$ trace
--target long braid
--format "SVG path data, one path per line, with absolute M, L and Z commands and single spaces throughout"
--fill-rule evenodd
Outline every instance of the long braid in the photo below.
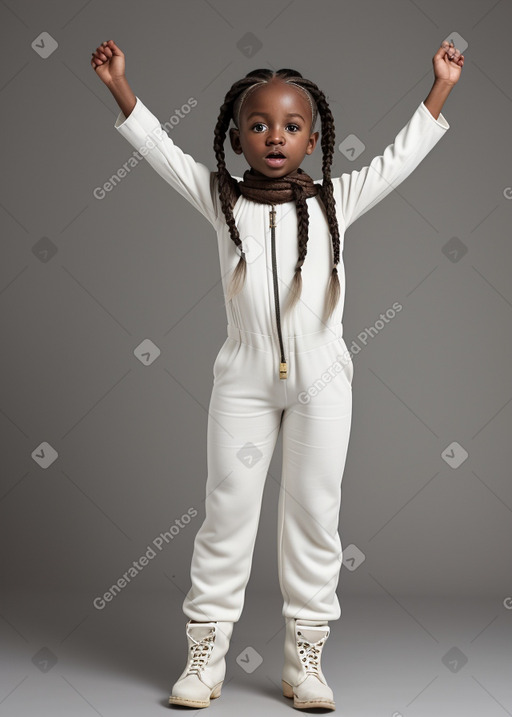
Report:
M 324 93 L 312 82 L 305 79 L 297 82 L 310 92 L 316 102 L 321 119 L 322 132 L 321 137 L 323 182 L 320 188 L 320 196 L 325 207 L 332 241 L 333 253 L 333 265 L 327 289 L 326 314 L 326 321 L 331 315 L 339 300 L 341 292 L 337 267 L 340 260 L 340 243 L 339 228 L 336 213 L 336 207 L 331 176 L 331 169 L 334 152 L 335 138 L 334 120 Z
M 220 109 L 214 133 L 214 150 L 217 161 L 218 170 L 217 172 L 221 205 L 229 230 L 232 239 L 241 252 L 240 259 L 235 269 L 231 282 L 229 294 L 226 300 L 226 304 L 240 291 L 244 283 L 246 275 L 246 260 L 238 230 L 233 216 L 231 199 L 233 190 L 233 185 L 235 181 L 226 168 L 224 146 L 227 131 L 233 115 L 233 106 L 236 99 L 246 87 L 254 84 L 253 79 L 243 78 L 234 84 L 225 96 L 224 102 Z
M 233 273 L 225 302 L 229 302 L 242 288 L 246 277 L 246 262 L 242 244 L 232 211 L 232 198 L 236 191 L 236 181 L 228 172 L 225 164 L 224 143 L 231 119 L 234 119 L 234 107 L 237 99 L 245 89 L 259 82 L 277 77 L 301 86 L 309 92 L 315 101 L 321 118 L 321 134 L 323 183 L 319 189 L 319 195 L 325 207 L 333 246 L 333 267 L 327 289 L 327 304 L 325 321 L 330 317 L 336 306 L 340 296 L 340 287 L 337 268 L 340 258 L 340 243 L 331 176 L 331 166 L 333 157 L 335 136 L 334 120 L 325 96 L 315 83 L 302 77 L 300 73 L 292 69 L 284 68 L 275 72 L 265 69 L 253 70 L 240 80 L 234 83 L 226 95 L 220 110 L 214 133 L 214 147 L 218 168 L 219 195 L 231 238 L 240 250 L 240 259 Z M 286 310 L 290 310 L 299 300 L 302 289 L 301 271 L 307 252 L 309 218 L 305 194 L 302 188 L 294 184 L 293 191 L 297 209 L 299 255 L 291 288 L 291 298 Z
M 297 209 L 298 237 L 298 244 L 299 256 L 296 264 L 294 276 L 291 286 L 291 296 L 288 304 L 285 309 L 285 313 L 291 310 L 299 300 L 302 289 L 302 268 L 307 252 L 307 244 L 309 236 L 308 227 L 309 229 L 309 216 L 304 189 L 293 183 L 292 188 Z

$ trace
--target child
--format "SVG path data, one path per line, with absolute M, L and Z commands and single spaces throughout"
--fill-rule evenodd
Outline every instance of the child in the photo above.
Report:
M 327 622 L 341 616 L 336 590 L 343 557 L 338 529 L 342 481 L 351 424 L 353 364 L 342 333 L 345 280 L 341 256 L 345 231 L 355 220 L 384 198 L 417 167 L 450 127 L 440 110 L 460 76 L 465 57 L 451 43 L 443 42 L 433 58 L 435 81 L 429 94 L 389 146 L 362 169 L 330 178 L 335 144 L 334 121 L 323 91 L 295 70 L 255 70 L 233 84 L 225 96 L 214 132 L 216 173 L 183 152 L 161 128 L 159 121 L 132 91 L 126 79 L 124 54 L 111 39 L 92 52 L 91 66 L 113 94 L 121 109 L 114 126 L 146 158 L 150 165 L 212 224 L 217 236 L 227 316 L 227 337 L 214 362 L 207 440 L 206 517 L 195 538 L 191 570 L 192 585 L 183 603 L 189 652 L 186 667 L 173 687 L 169 703 L 203 708 L 220 695 L 226 668 L 225 659 L 234 624 L 240 617 L 250 573 L 265 480 L 279 431 L 283 426 L 283 462 L 278 514 L 278 569 L 286 627 L 282 681 L 283 694 L 294 699 L 294 708 L 336 707 L 320 665 L 321 650 L 331 630 Z M 320 134 L 314 128 L 320 116 L 323 179 L 314 181 L 300 166 L 306 155 L 313 153 Z M 224 144 L 228 129 L 232 149 L 251 165 L 242 178 L 230 176 L 225 163 Z

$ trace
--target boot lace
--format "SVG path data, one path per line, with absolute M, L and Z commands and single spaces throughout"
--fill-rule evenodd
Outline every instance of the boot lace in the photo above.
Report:
M 301 656 L 301 660 L 304 664 L 304 667 L 307 673 L 313 674 L 320 677 L 319 671 L 320 669 L 320 659 L 323 645 L 326 639 L 325 637 L 315 643 L 312 643 L 304 639 L 297 642 L 299 648 L 299 652 Z M 297 635 L 303 635 L 299 630 Z
M 192 654 L 189 668 L 186 674 L 198 674 L 205 668 L 208 661 L 214 645 L 215 634 L 213 630 L 212 633 L 206 636 L 199 641 L 195 641 L 193 637 L 190 638 L 195 642 L 190 648 Z

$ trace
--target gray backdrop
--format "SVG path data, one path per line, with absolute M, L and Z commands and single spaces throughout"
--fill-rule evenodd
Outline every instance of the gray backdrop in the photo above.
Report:
M 227 332 L 215 233 L 206 220 L 143 161 L 100 200 L 94 194 L 128 159 L 133 149 L 113 128 L 119 108 L 90 66 L 91 53 L 103 40 L 114 39 L 127 56 L 127 76 L 133 90 L 164 124 L 192 96 L 198 104 L 172 127 L 172 138 L 181 148 L 214 170 L 213 131 L 223 96 L 233 82 L 255 67 L 294 67 L 325 91 L 336 121 L 336 145 L 353 132 L 367 147 L 352 163 L 337 149 L 332 175 L 361 168 L 389 144 L 428 93 L 433 81 L 432 57 L 444 38 L 459 37 L 466 60 L 462 75 L 442 110 L 451 129 L 408 179 L 346 231 L 344 258 L 348 277 L 343 331 L 348 347 L 355 343 L 351 442 L 343 482 L 340 532 L 345 554 L 338 591 L 342 605 L 355 604 L 364 626 L 369 618 L 361 606 L 382 598 L 409 626 L 433 636 L 440 661 L 456 638 L 442 645 L 448 615 L 429 611 L 438 599 L 484 601 L 485 607 L 463 629 L 467 644 L 489 626 L 498 640 L 510 639 L 512 503 L 509 456 L 512 412 L 511 155 L 512 84 L 509 51 L 510 4 L 505 2 L 414 2 L 410 0 L 339 2 L 200 0 L 128 2 L 7 2 L 0 3 L 3 55 L 0 71 L 2 107 L 2 260 L 0 265 L 2 462 L 0 504 L 2 602 L 0 631 L 10 650 L 0 689 L 1 714 L 18 714 L 23 698 L 39 694 L 38 679 L 84 634 L 91 636 L 90 657 L 115 672 L 124 657 L 106 654 L 121 633 L 150 654 L 165 634 L 166 660 L 159 661 L 160 679 L 146 666 L 148 681 L 170 687 L 182 669 L 185 649 L 181 603 L 190 585 L 189 571 L 194 537 L 204 517 L 207 412 L 213 378 L 211 366 Z M 261 610 L 266 645 L 282 626 L 276 552 L 276 516 L 281 464 L 280 437 L 267 481 L 245 610 Z M 94 705 L 95 689 L 80 689 L 62 669 L 59 683 L 78 714 L 118 714 Z M 473 686 L 487 715 L 512 714 L 512 704 L 474 672 Z M 93 604 L 152 546 L 155 553 L 113 600 L 100 608 Z M 148 339 L 162 352 L 149 366 L 138 358 L 140 343 Z M 141 601 L 116 633 L 97 646 L 138 594 Z M 321 177 L 321 145 L 302 165 L 315 179 Z M 229 170 L 240 176 L 247 165 L 226 145 Z M 436 673 L 425 667 L 409 695 L 420 692 Z M 406 696 L 378 704 L 384 715 L 400 710 Z M 396 301 L 404 308 L 383 327 L 378 320 Z M 388 617 L 368 607 L 381 629 Z M 355 630 L 353 643 L 363 649 L 365 633 Z M 421 714 L 419 698 L 405 714 Z M 128 658 L 123 670 L 141 674 Z M 171 625 L 180 651 L 168 642 Z M 76 654 L 88 655 L 83 642 Z

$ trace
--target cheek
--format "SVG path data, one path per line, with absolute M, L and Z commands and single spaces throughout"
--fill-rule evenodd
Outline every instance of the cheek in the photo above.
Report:
M 246 151 L 254 151 L 261 145 L 262 141 L 258 136 L 254 135 L 246 138 L 243 146 Z

